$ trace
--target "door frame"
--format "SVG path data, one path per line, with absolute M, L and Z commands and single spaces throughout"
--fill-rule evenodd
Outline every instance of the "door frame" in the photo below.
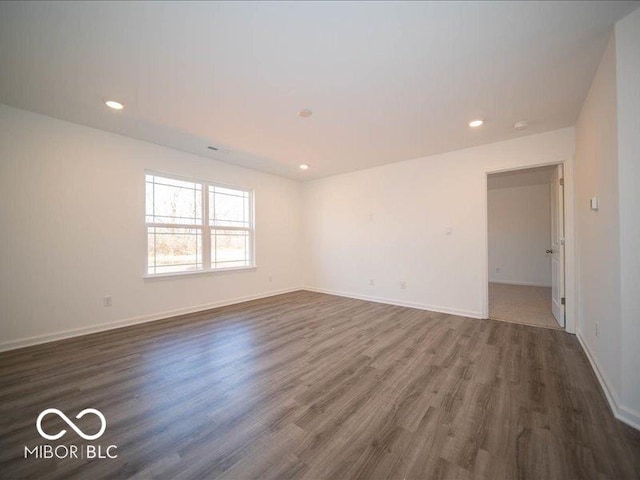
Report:
M 564 202 L 565 254 L 564 263 L 565 285 L 565 331 L 575 335 L 576 325 L 576 312 L 577 302 L 575 250 L 574 193 L 574 170 L 575 154 L 563 160 L 557 160 L 517 166 L 508 166 L 485 170 L 483 187 L 484 217 L 484 246 L 483 250 L 484 260 L 482 296 L 483 300 L 483 318 L 489 319 L 489 289 L 488 226 L 488 190 L 487 183 L 489 174 L 523 170 L 538 167 L 562 164 L 564 172 Z

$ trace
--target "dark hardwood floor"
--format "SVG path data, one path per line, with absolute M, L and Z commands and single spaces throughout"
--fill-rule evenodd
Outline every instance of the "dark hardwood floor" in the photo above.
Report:
M 640 477 L 640 434 L 614 419 L 576 338 L 563 332 L 485 320 L 478 320 L 301 291 L 173 319 L 120 329 L 0 354 L 0 478 L 26 478 L 98 478 L 353 479 L 631 479 Z M 41 444 L 68 445 L 117 445 L 117 459 L 24 459 L 24 448 Z M 52 435 L 64 428 L 69 432 L 58 441 L 44 440 L 34 427 L 38 414 L 47 408 L 59 408 L 86 434 L 100 428 L 94 414 L 75 421 L 75 414 L 86 408 L 96 408 L 106 416 L 107 428 L 101 439 L 86 442 L 56 415 L 45 416 L 44 430 Z

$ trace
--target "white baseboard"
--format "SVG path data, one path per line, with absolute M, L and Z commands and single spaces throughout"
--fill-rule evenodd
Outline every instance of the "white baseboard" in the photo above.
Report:
M 481 319 L 484 318 L 481 312 L 471 311 L 452 308 L 405 301 L 352 293 L 331 290 L 307 286 L 305 286 L 304 290 L 315 292 L 362 300 L 392 305 L 431 311 L 435 312 Z
M 527 282 L 513 281 L 501 280 L 489 279 L 489 283 L 493 283 L 511 285 L 525 286 L 546 287 L 551 288 L 552 286 L 551 284 L 543 283 Z
M 104 323 L 46 334 L 19 339 L 7 341 L 0 343 L 0 352 L 12 350 L 54 341 L 100 332 L 153 321 L 165 319 L 180 315 L 189 314 L 244 302 L 302 290 L 302 287 L 298 287 L 268 292 L 209 303 L 196 306 L 188 307 L 157 313 L 129 318 L 112 322 Z
M 599 364 L 579 330 L 577 330 L 576 335 L 583 350 L 604 392 L 612 413 L 617 419 L 640 431 L 640 413 L 633 410 L 620 404 L 619 397 L 608 381 L 604 371 L 600 368 Z

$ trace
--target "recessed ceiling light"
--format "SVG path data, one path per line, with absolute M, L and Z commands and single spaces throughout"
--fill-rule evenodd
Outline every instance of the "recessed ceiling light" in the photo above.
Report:
M 308 170 L 310 168 L 308 164 L 300 164 L 299 167 L 302 170 Z
M 311 109 L 307 108 L 300 110 L 298 114 L 301 118 L 309 118 L 312 114 L 313 113 Z
M 125 106 L 121 103 L 116 101 L 110 100 L 104 102 L 109 107 L 115 110 L 122 110 L 124 107 Z
M 468 125 L 473 128 L 476 128 L 481 126 L 482 124 L 483 126 L 483 120 L 479 119 L 470 121 Z

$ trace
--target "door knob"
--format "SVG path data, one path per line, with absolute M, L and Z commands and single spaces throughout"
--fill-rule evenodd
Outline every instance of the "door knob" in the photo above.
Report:
M 547 249 L 546 252 L 547 254 L 551 254 L 553 253 L 553 249 Z

